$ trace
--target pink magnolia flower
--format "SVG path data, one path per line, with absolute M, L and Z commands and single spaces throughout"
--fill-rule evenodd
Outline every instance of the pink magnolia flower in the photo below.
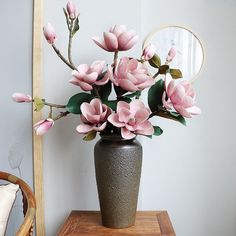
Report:
M 105 129 L 107 122 L 107 118 L 111 113 L 111 109 L 104 104 L 102 104 L 100 100 L 96 98 L 89 103 L 84 102 L 81 106 L 81 113 L 82 111 L 81 119 L 84 124 L 82 124 L 78 125 L 76 129 L 79 133 L 83 134 L 87 134 L 89 132 L 93 130 L 96 131 L 101 131 Z
M 53 27 L 49 22 L 47 25 L 43 27 L 43 32 L 45 37 L 49 44 L 53 44 L 54 43 L 56 39 L 56 35 L 55 31 Z
M 108 75 L 107 75 L 113 83 L 117 86 L 119 86 L 125 90 L 130 92 L 135 91 L 140 91 L 148 87 L 149 87 L 155 83 L 154 79 L 150 76 L 148 75 L 148 71 L 145 65 L 141 63 L 140 63 L 135 59 L 130 59 L 127 57 L 123 57 L 119 62 L 118 66 L 117 66 L 114 74 L 113 76 L 112 70 L 108 70 Z
M 74 78 L 69 81 L 71 83 L 75 85 L 80 86 L 81 89 L 85 91 L 90 91 L 93 89 L 92 85 L 94 84 L 99 85 L 103 85 L 107 83 L 109 79 L 107 76 L 104 76 L 101 80 L 97 80 L 99 75 L 102 73 L 105 63 L 104 61 L 97 61 L 93 62 L 91 66 L 90 66 L 86 64 L 82 64 L 77 67 L 77 70 L 73 70 L 72 73 L 72 74 Z
M 173 108 L 180 114 L 185 117 L 190 118 L 194 115 L 202 114 L 201 113 L 201 109 L 195 105 L 195 98 L 196 96 L 194 91 L 193 88 L 189 82 L 185 80 L 183 81 L 178 82 L 172 78 L 169 74 L 166 75 L 165 84 L 165 90 L 166 90 L 163 94 L 162 99 L 163 105 L 168 109 L 173 109 Z M 168 96 L 168 100 L 166 102 L 166 95 Z
M 147 61 L 149 60 L 154 56 L 156 49 L 156 47 L 152 44 L 147 45 L 145 48 L 144 48 L 142 56 L 146 62 Z
M 170 63 L 174 58 L 176 54 L 176 52 L 175 48 L 171 48 L 168 53 L 166 60 L 167 63 Z
M 46 119 L 40 121 L 34 125 L 34 129 L 37 135 L 42 135 L 46 133 L 54 124 L 54 120 L 50 118 Z
M 67 11 L 69 15 L 69 18 L 73 20 L 74 18 L 75 20 L 76 14 L 76 8 L 74 4 L 70 1 L 69 1 L 66 6 L 67 7 Z
M 16 102 L 21 103 L 25 102 L 27 103 L 32 102 L 32 97 L 30 95 L 26 95 L 21 93 L 15 93 L 12 95 L 12 99 Z
M 150 114 L 151 113 L 149 109 L 145 107 L 143 103 L 139 100 L 135 99 L 137 100 L 134 100 L 129 104 L 123 101 L 119 101 L 117 105 L 117 109 L 116 113 L 111 114 L 108 118 L 108 121 L 116 127 L 122 128 L 121 129 L 121 134 L 124 139 L 130 139 L 134 138 L 137 134 L 147 135 L 151 135 L 154 133 L 154 129 L 151 123 L 148 119 Z
M 124 25 L 114 25 L 116 26 L 110 28 L 109 32 L 104 32 L 103 35 L 103 40 L 98 37 L 93 37 L 93 41 L 100 47 L 107 51 L 113 52 L 118 51 L 124 51 L 128 50 L 133 47 L 136 42 L 137 42 L 138 38 L 135 31 L 134 30 L 130 30 L 128 31 L 126 26 Z

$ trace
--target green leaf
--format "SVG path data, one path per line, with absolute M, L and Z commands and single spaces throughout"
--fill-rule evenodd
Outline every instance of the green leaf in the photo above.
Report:
M 99 95 L 102 101 L 107 101 L 109 96 L 111 92 L 112 86 L 111 81 L 109 81 L 104 85 L 97 86 L 95 85 Z M 96 96 L 96 93 L 95 95 L 94 91 L 91 92 Z
M 89 102 L 95 97 L 91 94 L 83 93 L 79 93 L 75 95 L 70 98 L 66 106 L 66 110 L 71 113 L 76 114 L 81 114 L 81 112 L 80 107 L 83 102 Z
M 182 74 L 181 70 L 177 69 L 170 69 L 170 73 L 173 79 L 178 79 L 183 77 Z
M 89 132 L 83 139 L 83 140 L 87 141 L 91 141 L 92 140 L 96 137 L 97 131 L 92 130 L 92 131 Z
M 148 61 L 151 66 L 155 68 L 159 68 L 160 64 L 161 66 L 161 61 L 160 57 L 156 54 Z
M 112 100 L 110 101 L 103 101 L 103 103 L 107 105 L 109 107 L 114 111 L 116 111 L 117 104 L 117 100 Z
M 153 126 L 154 130 L 154 131 L 153 135 L 158 136 L 160 136 L 163 132 L 163 130 L 158 126 Z
M 72 30 L 72 37 L 77 33 L 80 28 L 79 25 L 79 16 L 77 16 L 75 20 L 73 29 Z
M 39 98 L 40 97 L 35 97 L 34 100 L 35 111 L 40 111 L 45 105 L 43 99 Z
M 137 92 L 132 92 L 134 93 L 124 95 L 124 97 L 130 98 L 134 97 L 138 97 L 139 98 L 141 94 L 141 91 L 135 91 Z
M 161 105 L 162 107 L 162 95 L 164 91 L 164 81 L 161 79 L 160 79 L 149 89 L 148 94 L 148 104 L 152 112 L 157 111 L 158 111 L 158 107 Z
M 169 66 L 167 65 L 161 65 L 159 68 L 159 72 L 158 70 L 159 74 L 166 74 L 168 72 L 169 68 Z
M 163 111 L 160 110 L 160 111 L 155 112 L 154 115 L 169 119 L 176 121 L 186 126 L 186 121 L 184 117 L 178 113 L 177 112 Z

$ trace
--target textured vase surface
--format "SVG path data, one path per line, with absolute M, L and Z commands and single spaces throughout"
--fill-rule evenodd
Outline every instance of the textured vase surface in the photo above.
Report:
M 110 228 L 125 228 L 134 225 L 135 221 L 136 211 L 141 172 L 142 162 L 142 146 L 136 139 L 128 140 L 123 140 L 120 136 L 112 135 L 103 135 L 100 140 L 96 144 L 94 150 L 95 168 L 98 192 L 103 225 Z

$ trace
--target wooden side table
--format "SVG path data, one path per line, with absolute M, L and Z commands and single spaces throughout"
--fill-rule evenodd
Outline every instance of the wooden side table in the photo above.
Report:
M 175 236 L 175 233 L 168 215 L 167 211 L 141 211 L 137 212 L 136 222 L 134 226 L 128 228 L 120 229 L 112 229 L 102 226 L 100 212 L 94 211 L 72 211 L 68 218 L 60 230 L 57 236 L 120 236 Z

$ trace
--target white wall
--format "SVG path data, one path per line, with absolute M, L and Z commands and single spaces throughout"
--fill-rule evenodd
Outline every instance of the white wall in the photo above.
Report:
M 32 109 L 31 104 L 18 104 L 13 102 L 11 97 L 14 92 L 21 92 L 31 94 L 32 78 L 32 8 L 33 6 L 32 1 L 28 0 L 17 1 L 11 0 L 1 2 L 0 13 L 1 36 L 0 39 L 0 68 L 1 72 L 0 81 L 0 105 L 1 109 L 0 116 L 0 171 L 6 171 L 22 178 L 33 188 L 32 145 Z M 14 205 L 10 220 L 8 230 L 6 235 L 14 235 L 20 223 L 22 223 L 23 214 L 22 201 L 19 193 L 18 197 Z M 22 175 L 20 176 L 19 169 L 12 169 L 9 163 L 9 157 L 13 160 L 22 159 L 20 167 Z
M 236 51 L 235 40 L 236 34 L 235 19 L 236 2 L 232 0 L 222 1 L 185 0 L 173 1 L 148 0 L 112 1 L 105 0 L 95 1 L 75 1 L 81 13 L 81 28 L 74 45 L 74 59 L 77 64 L 84 62 L 89 63 L 96 59 L 105 59 L 108 63 L 113 56 L 99 48 L 90 40 L 92 36 L 100 34 L 114 24 L 126 24 L 137 31 L 140 36 L 140 44 L 130 51 L 130 55 L 138 55 L 142 40 L 148 32 L 157 27 L 170 24 L 186 26 L 198 35 L 204 46 L 206 57 L 204 68 L 199 79 L 194 84 L 198 97 L 198 102 L 203 111 L 202 115 L 188 122 L 187 128 L 170 121 L 158 119 L 156 121 L 164 130 L 164 134 L 160 137 L 150 140 L 142 139 L 144 150 L 144 159 L 141 188 L 139 200 L 139 209 L 148 210 L 167 209 L 172 220 L 177 235 L 186 236 L 219 236 L 223 235 L 236 236 L 236 193 L 235 189 L 236 181 L 236 152 L 234 135 L 236 130 L 234 102 L 236 98 L 234 91 L 235 83 L 234 63 Z M 94 174 L 93 153 L 94 141 L 89 143 L 82 141 L 80 136 L 75 132 L 75 128 L 79 121 L 79 117 L 71 115 L 64 120 L 60 120 L 44 139 L 44 164 L 46 227 L 47 235 L 55 235 L 60 226 L 72 209 L 98 209 L 98 204 Z M 67 83 L 71 72 L 56 57 L 45 41 L 44 48 L 44 95 L 52 102 L 65 103 L 71 94 L 77 93 L 78 88 Z M 54 25 L 58 34 L 58 46 L 66 51 L 66 29 L 61 8 L 66 4 L 66 0 L 51 0 L 45 2 L 45 23 L 49 21 Z

